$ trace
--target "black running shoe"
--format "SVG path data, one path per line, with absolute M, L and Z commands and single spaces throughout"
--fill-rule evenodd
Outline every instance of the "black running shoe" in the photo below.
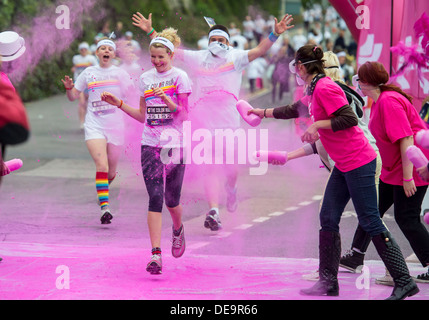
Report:
M 356 251 L 352 250 L 348 250 L 345 255 L 340 258 L 340 264 L 339 266 L 348 270 L 355 273 L 360 273 L 362 270 L 364 263 L 364 257 L 365 255 Z
M 219 214 L 217 214 L 215 210 L 211 210 L 207 213 L 206 218 L 204 223 L 204 227 L 209 229 L 212 231 L 217 231 L 221 229 L 222 228 L 221 223 L 219 216 Z
M 422 274 L 417 276 L 415 279 L 415 282 L 424 283 L 429 283 L 429 269 L 428 272 Z
M 101 218 L 100 217 L 101 224 L 110 224 L 112 219 L 113 219 L 113 217 L 109 211 L 105 211 Z

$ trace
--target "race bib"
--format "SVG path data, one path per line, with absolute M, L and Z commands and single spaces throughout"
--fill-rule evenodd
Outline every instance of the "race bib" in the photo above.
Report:
M 113 113 L 116 112 L 116 107 L 104 101 L 96 101 L 92 102 L 92 112 L 93 112 L 98 116 L 100 116 Z
M 147 107 L 146 111 L 147 113 L 147 124 L 150 126 L 160 126 L 171 125 L 173 121 L 172 113 L 171 113 L 170 109 L 166 106 L 150 106 L 152 107 Z

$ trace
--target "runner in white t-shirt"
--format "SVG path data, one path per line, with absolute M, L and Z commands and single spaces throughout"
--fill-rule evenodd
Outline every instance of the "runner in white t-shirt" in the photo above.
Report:
M 274 31 L 256 47 L 250 50 L 241 50 L 233 49 L 230 45 L 230 36 L 227 28 L 221 25 L 215 25 L 210 28 L 209 35 L 209 49 L 196 51 L 190 50 L 177 50 L 176 58 L 184 61 L 196 86 L 194 88 L 194 97 L 195 107 L 191 109 L 192 127 L 195 128 L 195 124 L 210 130 L 214 134 L 216 129 L 236 129 L 240 127 L 240 116 L 235 106 L 240 92 L 243 71 L 250 62 L 265 54 L 282 33 L 294 26 L 287 25 L 293 20 L 291 15 L 286 14 L 279 23 L 275 18 Z M 226 184 L 227 198 L 227 209 L 234 212 L 237 207 L 236 186 L 238 171 L 235 165 L 220 166 L 216 165 L 205 165 L 203 171 L 205 175 L 204 180 L 206 195 L 210 210 L 206 215 L 204 226 L 213 231 L 219 230 L 221 226 L 219 215 L 219 199 L 221 180 L 226 174 L 220 170 L 226 169 L 227 180 Z M 152 38 L 158 35 L 152 26 L 152 13 L 146 18 L 138 12 L 133 15 L 133 24 L 143 30 Z
M 172 66 L 172 60 L 176 49 L 180 44 L 180 38 L 175 30 L 169 27 L 151 41 L 150 46 L 151 61 L 154 68 L 142 74 L 139 79 L 140 103 L 140 109 L 131 107 L 108 92 L 103 93 L 102 99 L 112 105 L 117 106 L 132 118 L 144 123 L 142 138 L 141 157 L 142 170 L 145 183 L 149 195 L 148 218 L 148 225 L 152 248 L 152 256 L 147 266 L 146 270 L 152 274 L 162 273 L 161 242 L 162 210 L 164 199 L 173 221 L 172 248 L 172 255 L 177 258 L 181 257 L 185 250 L 184 227 L 182 223 L 182 207 L 180 203 L 181 191 L 185 169 L 183 158 L 183 140 L 182 125 L 188 114 L 188 97 L 191 92 L 191 83 L 186 73 L 182 70 Z M 173 137 L 173 141 L 164 141 L 163 133 L 168 131 L 168 136 Z M 173 162 L 169 163 L 170 158 Z
M 88 67 L 98 65 L 97 58 L 90 53 L 88 43 L 82 42 L 78 46 L 79 54 L 74 56 L 72 60 L 73 66 L 71 70 L 74 74 L 73 79 L 77 79 L 80 74 Z M 79 96 L 78 113 L 81 129 L 83 129 L 83 126 L 87 109 L 87 105 L 88 101 L 87 93 L 86 91 L 81 93 Z
M 116 170 L 120 154 L 124 141 L 123 137 L 124 133 L 123 113 L 118 112 L 116 108 L 101 100 L 101 93 L 107 90 L 121 97 L 126 97 L 133 87 L 130 77 L 124 70 L 112 65 L 112 61 L 115 57 L 116 45 L 112 40 L 106 38 L 99 41 L 97 47 L 96 54 L 99 60 L 99 66 L 94 66 L 86 68 L 78 77 L 74 83 L 72 78 L 65 76 L 63 82 L 66 89 L 68 99 L 72 101 L 76 100 L 83 91 L 88 90 L 88 102 L 84 125 L 86 145 L 94 161 L 96 168 L 96 185 L 97 195 L 101 211 L 101 224 L 107 224 L 111 223 L 112 215 L 109 204 L 109 185 L 113 180 L 116 174 Z

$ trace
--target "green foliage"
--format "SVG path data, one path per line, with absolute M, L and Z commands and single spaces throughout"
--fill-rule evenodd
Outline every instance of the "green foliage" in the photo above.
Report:
M 86 17 L 81 38 L 74 41 L 70 48 L 61 54 L 39 62 L 26 76 L 21 82 L 15 85 L 23 100 L 28 101 L 34 100 L 65 92 L 61 80 L 66 74 L 71 76 L 72 58 L 77 52 L 77 45 L 82 41 L 86 41 L 91 44 L 95 36 L 101 29 L 104 22 L 109 22 L 112 31 L 120 20 L 123 24 L 123 32 L 130 30 L 135 34 L 135 39 L 146 42 L 148 37 L 132 24 L 132 14 L 138 11 L 147 17 L 151 12 L 154 26 L 158 31 L 170 26 L 179 30 L 180 35 L 186 47 L 195 47 L 197 41 L 201 36 L 201 32 L 208 32 L 208 26 L 202 16 L 208 16 L 214 18 L 217 23 L 229 26 L 230 22 L 235 22 L 239 28 L 247 13 L 250 5 L 257 11 L 266 13 L 266 17 L 270 14 L 279 16 L 279 0 L 254 1 L 250 0 L 122 0 L 99 0 L 93 11 L 94 17 Z M 0 31 L 13 29 L 19 21 L 19 28 L 30 28 L 32 19 L 37 16 L 44 6 L 56 5 L 60 2 L 53 0 L 0 0 Z M 102 11 L 105 16 L 105 20 L 96 20 L 95 15 Z

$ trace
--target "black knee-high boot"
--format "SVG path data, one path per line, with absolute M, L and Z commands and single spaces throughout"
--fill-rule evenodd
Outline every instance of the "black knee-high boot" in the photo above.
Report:
M 319 281 L 312 287 L 308 289 L 302 289 L 300 294 L 315 296 L 339 296 L 339 287 L 337 278 L 339 266 L 339 261 L 341 253 L 341 245 L 340 234 L 336 232 L 320 231 L 319 234 Z
M 378 253 L 383 261 L 386 267 L 393 279 L 395 284 L 391 296 L 385 300 L 402 300 L 418 293 L 419 289 L 414 281 L 411 277 L 404 258 L 399 246 L 387 230 L 379 235 L 375 236 L 372 240 Z

